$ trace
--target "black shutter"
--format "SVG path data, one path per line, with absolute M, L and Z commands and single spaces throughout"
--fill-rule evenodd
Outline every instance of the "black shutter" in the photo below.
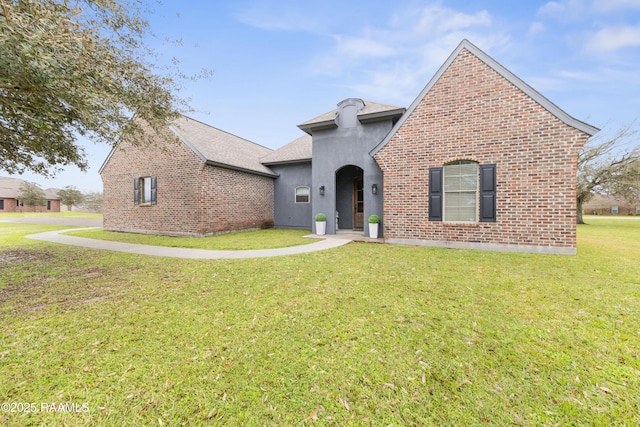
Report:
M 480 165 L 480 222 L 496 222 L 496 164 L 489 164 L 487 165 Z
M 138 178 L 134 178 L 134 204 L 139 204 L 139 180 Z
M 429 221 L 443 221 L 443 216 L 443 167 L 435 167 L 429 169 Z
M 151 204 L 157 204 L 157 192 L 156 188 L 157 182 L 157 177 L 153 176 L 152 178 L 151 176 Z

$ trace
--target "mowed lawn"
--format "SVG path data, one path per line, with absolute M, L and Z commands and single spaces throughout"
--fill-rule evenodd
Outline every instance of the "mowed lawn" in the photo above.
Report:
M 323 252 L 265 259 L 192 261 L 88 250 L 23 239 L 24 235 L 57 227 L 0 223 L 0 394 L 3 404 L 0 425 L 178 426 L 183 425 L 311 426 L 550 425 L 639 425 L 640 417 L 640 221 L 589 219 L 591 225 L 579 226 L 578 256 L 515 254 L 355 243 Z M 46 410 L 64 403 L 79 410 L 72 413 Z M 10 412 L 21 404 L 34 404 L 35 412 Z M 255 239 L 269 239 L 268 232 Z

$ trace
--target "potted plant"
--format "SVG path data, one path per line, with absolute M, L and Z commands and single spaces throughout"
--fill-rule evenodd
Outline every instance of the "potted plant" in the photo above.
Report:
M 369 233 L 369 237 L 372 238 L 378 238 L 378 234 L 380 219 L 378 215 L 370 215 L 368 218 Z
M 315 215 L 316 234 L 319 235 L 325 235 L 326 231 L 326 215 L 323 213 L 319 213 Z

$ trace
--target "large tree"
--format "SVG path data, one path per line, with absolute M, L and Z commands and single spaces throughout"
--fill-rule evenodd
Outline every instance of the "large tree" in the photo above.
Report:
M 618 130 L 613 136 L 596 136 L 585 145 L 578 158 L 577 195 L 577 223 L 583 224 L 582 210 L 584 205 L 596 192 L 620 197 L 630 201 L 640 199 L 640 145 L 634 138 L 637 132 L 628 125 Z
M 46 197 L 44 192 L 37 184 L 29 182 L 25 182 L 20 185 L 17 195 L 18 200 L 24 204 L 24 205 L 33 207 L 36 206 L 45 206 L 47 203 Z
M 187 104 L 177 96 L 181 74 L 153 64 L 155 56 L 145 46 L 144 41 L 151 36 L 143 0 L 0 0 L 0 168 L 12 174 L 29 170 L 46 176 L 54 174 L 64 166 L 74 164 L 84 171 L 87 166 L 85 151 L 78 142 L 78 136 L 85 136 L 97 142 L 115 143 L 119 137 L 133 136 L 133 140 L 143 143 L 150 141 L 149 132 L 143 133 L 141 123 L 145 123 L 158 133 L 164 133 L 167 120 L 174 119 Z M 130 120 L 133 115 L 142 120 Z
M 83 195 L 76 187 L 72 186 L 65 186 L 63 190 L 58 191 L 57 195 L 61 198 L 61 203 L 67 206 L 67 210 L 71 211 L 74 205 L 79 205 L 83 200 Z

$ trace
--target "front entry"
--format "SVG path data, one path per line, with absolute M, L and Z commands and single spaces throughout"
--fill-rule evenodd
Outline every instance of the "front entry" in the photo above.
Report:
M 362 231 L 364 228 L 364 205 L 363 182 L 363 176 L 356 176 L 353 181 L 353 194 L 352 198 L 353 202 L 353 229 L 355 230 Z
M 354 165 L 347 165 L 336 171 L 336 213 L 338 217 L 338 228 L 344 230 L 351 230 L 364 231 L 364 188 L 363 169 Z

